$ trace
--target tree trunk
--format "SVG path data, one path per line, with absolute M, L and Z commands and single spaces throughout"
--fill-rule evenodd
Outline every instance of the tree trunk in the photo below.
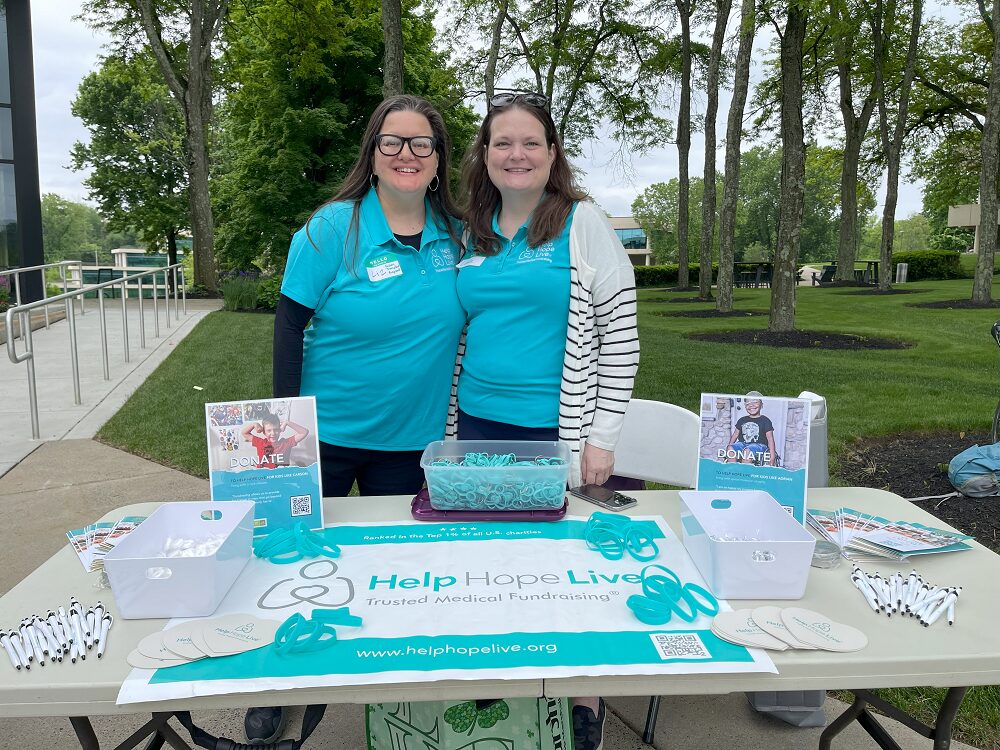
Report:
M 717 14 L 707 76 L 707 105 L 705 121 L 705 136 L 704 185 L 702 209 L 702 224 L 699 253 L 700 259 L 699 296 L 704 299 L 711 299 L 712 263 L 712 249 L 715 230 L 716 208 L 716 123 L 718 109 L 719 87 L 719 70 L 723 43 L 733 0 L 717 0 L 716 7 Z
M 841 212 L 838 247 L 836 280 L 854 282 L 854 263 L 856 259 L 859 239 L 858 222 L 857 193 L 860 152 L 870 121 L 876 100 L 875 85 L 870 89 L 859 114 L 854 108 L 852 73 L 855 51 L 853 37 L 848 34 L 841 34 L 835 44 L 840 92 L 840 105 L 845 131 L 845 143 L 841 176 Z M 831 14 L 839 20 L 843 20 L 837 0 L 831 1 Z
M 793 1 L 789 6 L 786 24 L 780 45 L 782 102 L 781 107 L 782 161 L 778 240 L 775 254 L 768 329 L 773 332 L 784 332 L 794 330 L 796 279 L 796 265 L 800 247 L 805 185 L 805 150 L 802 107 L 802 59 L 807 17 L 805 7 Z
M 898 199 L 898 186 L 902 145 L 908 110 L 908 100 L 914 77 L 919 36 L 922 19 L 922 0 L 913 0 L 910 33 L 893 134 L 889 139 L 884 84 L 881 72 L 882 68 L 883 50 L 876 50 L 876 70 L 880 92 L 880 134 L 887 161 L 887 186 L 882 221 L 882 231 L 880 247 L 880 271 L 878 287 L 881 291 L 889 291 L 892 279 L 892 259 L 895 216 Z
M 189 35 L 186 64 L 181 75 L 179 61 L 173 60 L 160 35 L 163 24 L 156 14 L 153 0 L 137 0 L 142 25 L 154 56 L 169 88 L 184 112 L 186 137 L 185 147 L 189 182 L 189 202 L 193 247 L 194 282 L 213 292 L 217 290 L 217 274 L 214 257 L 214 229 L 209 186 L 209 127 L 212 116 L 212 44 L 228 11 L 228 0 L 191 0 Z
M 509 0 L 502 0 L 498 8 L 492 31 L 491 41 L 484 73 L 484 87 L 487 103 L 493 97 L 496 83 L 496 69 L 502 38 L 502 32 L 504 21 L 508 11 Z
M 404 94 L 403 81 L 403 41 L 401 25 L 401 0 L 381 0 L 381 14 L 384 42 L 383 89 L 383 98 Z
M 994 271 L 994 260 L 997 244 L 998 209 L 997 192 L 998 161 L 1000 161 L 1000 34 L 994 34 L 989 86 L 981 147 L 980 201 L 981 213 L 979 232 L 979 253 L 973 282 L 972 301 L 979 304 L 988 305 L 992 299 L 992 279 Z M 992 14 L 994 20 L 1000 11 L 1000 0 L 994 0 Z
M 678 288 L 685 289 L 689 287 L 689 250 L 688 243 L 689 221 L 689 189 L 690 117 L 691 77 L 692 61 L 691 56 L 690 17 L 693 10 L 693 0 L 677 0 L 681 26 L 681 44 L 682 66 L 680 103 L 678 117 L 678 128 L 677 143 L 679 163 L 678 168 L 678 211 L 677 234 L 678 258 Z
M 726 144 L 725 172 L 720 220 L 720 257 L 716 307 L 719 312 L 730 312 L 732 307 L 733 272 L 736 214 L 740 177 L 740 158 L 742 134 L 742 123 L 748 90 L 751 53 L 756 26 L 755 13 L 755 0 L 742 0 L 739 48 L 737 53 L 733 95 L 728 116 Z

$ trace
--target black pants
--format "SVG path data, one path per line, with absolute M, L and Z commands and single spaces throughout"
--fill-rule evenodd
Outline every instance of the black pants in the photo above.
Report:
M 421 450 L 403 451 L 385 451 L 343 447 L 320 442 L 322 485 L 324 497 L 343 497 L 348 495 L 353 484 L 357 480 L 360 496 L 415 495 L 423 487 L 424 475 L 420 465 Z

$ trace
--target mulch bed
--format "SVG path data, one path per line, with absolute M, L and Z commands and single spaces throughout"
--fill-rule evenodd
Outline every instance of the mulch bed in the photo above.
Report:
M 922 303 L 914 303 L 907 305 L 911 307 L 933 309 L 983 309 L 1000 308 L 1000 300 L 993 300 L 987 305 L 975 303 L 970 299 L 965 299 L 961 300 L 941 301 Z
M 655 315 L 667 317 L 708 318 L 738 318 L 760 316 L 769 316 L 768 310 L 734 310 L 727 312 L 720 312 L 714 309 L 709 310 L 688 310 L 675 312 L 659 311 L 652 313 Z
M 850 447 L 841 460 L 836 473 L 836 478 L 846 485 L 885 489 L 906 498 L 946 494 L 955 490 L 947 479 L 947 464 L 957 453 L 975 444 L 989 444 L 990 436 L 985 432 L 936 431 L 924 433 L 908 433 L 885 437 L 859 440 Z M 913 503 L 961 532 L 974 536 L 980 543 L 1000 551 L 1000 497 L 976 498 L 958 496 L 943 500 L 937 499 Z
M 892 339 L 823 332 L 798 331 L 782 332 L 758 331 L 728 331 L 720 332 L 690 334 L 688 338 L 718 343 L 743 344 L 754 344 L 767 346 L 835 350 L 885 350 L 910 348 L 911 343 Z

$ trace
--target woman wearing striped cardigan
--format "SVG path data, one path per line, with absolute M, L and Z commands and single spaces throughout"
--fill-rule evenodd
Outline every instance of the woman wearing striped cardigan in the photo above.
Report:
M 614 453 L 640 354 L 635 319 L 635 283 L 631 262 L 603 212 L 573 184 L 571 167 L 558 140 L 545 96 L 506 93 L 495 95 L 477 137 L 467 153 L 462 177 L 469 201 L 465 216 L 469 251 L 459 264 L 458 287 L 460 300 L 468 315 L 468 328 L 461 344 L 448 425 L 449 434 L 465 439 L 560 439 L 572 449 L 571 485 L 605 482 L 612 473 Z

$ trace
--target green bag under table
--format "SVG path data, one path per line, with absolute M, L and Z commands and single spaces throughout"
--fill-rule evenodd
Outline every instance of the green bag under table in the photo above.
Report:
M 369 750 L 570 750 L 573 746 L 571 716 L 568 699 L 518 698 L 490 701 L 447 701 L 368 704 L 366 710 L 366 724 Z

